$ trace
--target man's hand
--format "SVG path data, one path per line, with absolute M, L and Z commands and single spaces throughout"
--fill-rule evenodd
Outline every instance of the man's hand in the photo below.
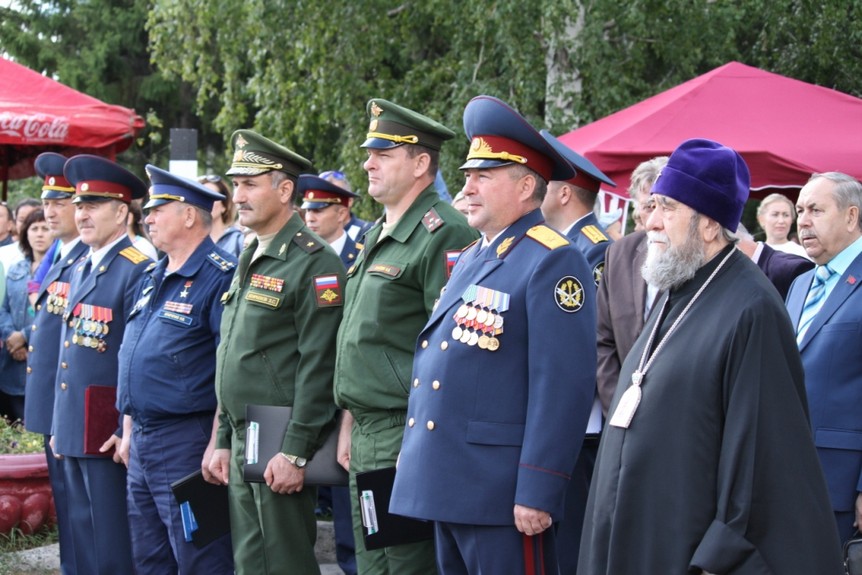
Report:
M 49 445 L 52 451 L 54 458 L 59 460 L 63 459 L 63 456 L 56 453 L 55 450 L 55 440 L 53 435 L 52 435 L 49 440 Z
M 528 536 L 538 535 L 552 526 L 552 520 L 550 514 L 541 510 L 516 504 L 514 507 L 514 515 L 515 525 L 518 530 Z
M 291 494 L 301 492 L 303 487 L 305 470 L 298 468 L 287 460 L 282 454 L 278 453 L 268 462 L 264 475 L 264 480 L 274 493 L 283 494 Z
M 211 483 L 218 484 L 219 482 L 212 474 L 209 468 L 209 464 L 215 449 L 219 420 L 219 409 L 217 409 L 214 418 L 210 439 L 202 458 L 201 465 L 201 469 L 204 480 Z
M 128 468 L 129 462 L 130 446 L 132 431 L 132 419 L 130 415 L 124 415 L 123 422 L 123 436 L 116 451 L 122 463 Z
M 100 453 L 105 453 L 109 451 L 113 446 L 114 452 L 112 456 L 114 462 L 120 464 L 124 464 L 124 463 L 120 456 L 120 448 L 121 438 L 117 436 L 112 434 L 102 445 L 99 450 Z
M 337 461 L 345 470 L 349 471 L 350 463 L 351 441 L 351 435 L 354 419 L 348 410 L 343 410 L 341 425 L 339 432 L 337 446 Z
M 862 531 L 862 491 L 857 496 L 855 503 L 855 520 L 853 526 L 858 530 Z
M 6 344 L 8 352 L 13 355 L 17 351 L 23 349 L 26 351 L 26 339 L 21 331 L 15 331 L 10 334 L 7 339 Z
M 231 449 L 214 449 L 209 464 L 209 469 L 212 480 L 206 479 L 212 483 L 228 485 L 229 479 L 229 474 Z

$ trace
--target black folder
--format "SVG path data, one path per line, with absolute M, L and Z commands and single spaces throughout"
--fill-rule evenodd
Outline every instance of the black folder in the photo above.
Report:
M 247 482 L 265 483 L 263 476 L 267 465 L 271 458 L 281 451 L 283 442 L 293 409 L 288 406 L 272 406 L 248 404 L 246 408 L 246 422 L 249 427 L 256 423 L 257 458 L 248 459 L 254 450 L 252 433 L 246 430 L 246 459 L 243 465 L 243 479 Z M 315 485 L 344 486 L 348 484 L 348 473 L 337 461 L 337 444 L 342 412 L 338 411 L 333 423 L 325 432 L 326 436 L 323 444 L 309 460 L 305 468 L 305 485 Z
M 199 470 L 172 483 L 171 488 L 183 514 L 184 531 L 190 532 L 192 542 L 195 547 L 201 549 L 216 539 L 230 532 L 227 486 L 208 483 L 203 479 L 202 472 Z M 196 527 L 190 527 L 189 522 L 196 524 Z
M 389 507 L 391 495 L 396 473 L 396 467 L 389 467 L 356 474 L 357 497 L 359 498 L 362 515 L 364 540 L 366 549 L 371 550 L 397 545 L 413 543 L 433 538 L 434 534 L 433 523 L 389 513 Z

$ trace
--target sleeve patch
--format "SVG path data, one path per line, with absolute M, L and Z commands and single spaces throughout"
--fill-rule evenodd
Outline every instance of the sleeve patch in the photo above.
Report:
M 579 280 L 573 276 L 565 276 L 558 281 L 554 290 L 555 304 L 563 311 L 567 313 L 574 313 L 578 311 L 583 307 L 585 295 L 583 287 Z
M 570 241 L 559 233 L 545 225 L 541 224 L 529 229 L 526 233 L 527 236 L 550 250 L 553 250 L 570 244 Z
M 452 250 L 445 252 L 446 268 L 446 275 L 447 279 L 451 277 L 452 271 L 460 256 L 462 252 L 461 250 Z
M 609 239 L 597 226 L 593 225 L 588 225 L 581 229 L 581 233 L 585 236 L 594 244 L 596 244 L 609 241 Z
M 315 276 L 313 279 L 317 304 L 318 308 L 329 307 L 337 307 L 343 305 L 342 290 L 338 280 L 338 276 L 334 274 Z

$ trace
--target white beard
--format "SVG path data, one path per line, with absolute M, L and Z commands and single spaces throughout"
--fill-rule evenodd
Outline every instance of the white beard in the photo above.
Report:
M 648 232 L 648 237 L 650 241 L 647 258 L 641 270 L 642 275 L 646 282 L 661 291 L 666 291 L 680 286 L 693 278 L 696 273 L 706 262 L 705 245 L 698 231 L 699 216 L 695 215 L 692 220 L 685 242 L 679 246 L 670 246 L 667 236 L 663 233 L 657 232 Z M 658 240 L 668 246 L 663 252 L 652 240 Z

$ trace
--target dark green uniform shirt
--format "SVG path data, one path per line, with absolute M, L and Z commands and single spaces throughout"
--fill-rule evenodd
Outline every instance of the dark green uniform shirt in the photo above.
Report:
M 399 410 L 406 411 L 416 338 L 428 320 L 434 304 L 447 280 L 456 254 L 477 238 L 479 234 L 468 225 L 462 214 L 440 199 L 433 187 L 427 187 L 417 198 L 386 237 L 378 242 L 383 226 L 378 222 L 366 235 L 365 247 L 348 273 L 344 319 L 338 332 L 335 384 L 336 403 L 359 416 L 363 411 L 384 410 Z
M 247 404 L 293 406 L 292 416 L 282 447 L 283 452 L 307 458 L 312 456 L 318 445 L 322 430 L 333 418 L 332 381 L 335 339 L 342 312 L 344 276 L 341 260 L 324 242 L 305 227 L 298 215 L 294 214 L 273 239 L 266 251 L 255 262 L 251 260 L 257 246 L 257 239 L 241 255 L 238 267 L 228 292 L 223 296 L 224 308 L 221 325 L 221 341 L 217 351 L 216 389 L 221 411 L 217 448 L 230 448 L 231 427 L 241 429 L 246 425 L 245 410 Z

